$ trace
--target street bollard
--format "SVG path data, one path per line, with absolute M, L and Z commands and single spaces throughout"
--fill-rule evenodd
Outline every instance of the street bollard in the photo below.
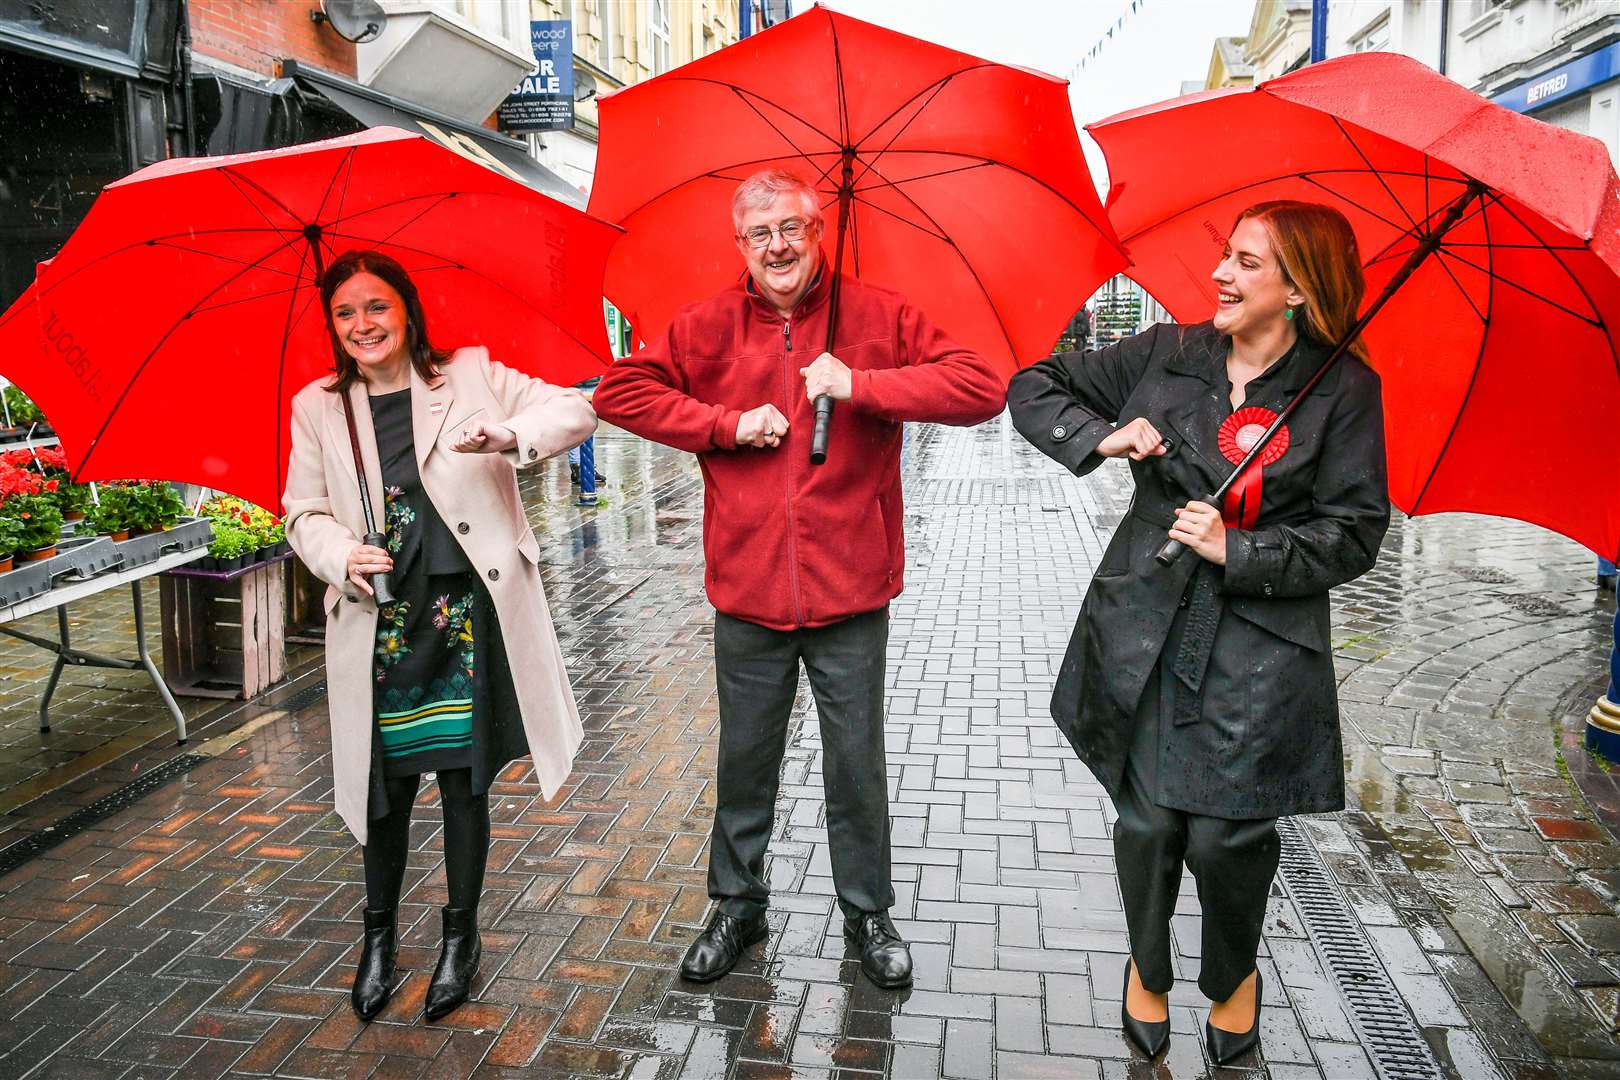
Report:
M 577 500 L 577 506 L 593 506 L 597 505 L 596 482 L 596 471 L 594 461 L 594 436 L 585 440 L 579 447 L 579 461 L 580 493 Z

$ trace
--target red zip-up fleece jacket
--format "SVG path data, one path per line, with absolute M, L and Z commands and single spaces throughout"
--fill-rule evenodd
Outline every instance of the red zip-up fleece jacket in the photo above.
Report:
M 825 272 L 787 320 L 743 281 L 707 300 L 682 308 L 664 335 L 610 369 L 594 392 L 593 404 L 600 418 L 643 437 L 698 454 L 705 485 L 703 540 L 707 597 L 723 613 L 777 630 L 822 626 L 882 607 L 901 591 L 904 555 L 899 457 L 903 420 L 972 425 L 996 416 L 1004 406 L 1007 377 L 986 359 L 954 343 L 897 294 L 843 277 L 834 355 L 852 369 L 852 398 L 837 404 L 830 427 L 827 461 L 818 467 L 808 461 L 815 414 L 799 372 L 826 349 L 830 272 Z M 735 445 L 739 415 L 768 402 L 789 420 L 789 431 L 775 449 Z

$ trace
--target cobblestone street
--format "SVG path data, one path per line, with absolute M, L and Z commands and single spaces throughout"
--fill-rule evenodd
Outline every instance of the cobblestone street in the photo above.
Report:
M 514 767 L 493 790 L 490 872 L 481 911 L 485 954 L 473 1001 L 435 1025 L 420 1019 L 445 896 L 436 787 L 422 792 L 401 915 L 403 986 L 379 1021 L 363 1026 L 348 1008 L 364 895 L 359 854 L 332 809 L 324 700 L 256 707 L 236 733 L 202 729 L 194 767 L 0 877 L 0 1077 L 827 1077 L 966 1078 L 1267 1076 L 1287 1080 L 1378 1077 L 1373 1019 L 1331 964 L 1315 915 L 1322 892 L 1344 907 L 1343 940 L 1362 941 L 1447 1078 L 1620 1076 L 1620 1050 L 1611 1036 L 1620 980 L 1620 851 L 1569 778 L 1590 767 L 1569 733 L 1601 688 L 1611 610 L 1597 601 L 1586 552 L 1531 526 L 1459 516 L 1396 523 L 1377 571 L 1339 595 L 1335 615 L 1353 808 L 1299 821 L 1291 842 L 1305 870 L 1274 887 L 1261 961 L 1266 990 L 1261 1054 L 1223 1071 L 1205 1064 L 1194 889 L 1187 878 L 1178 907 L 1172 1049 L 1158 1066 L 1134 1057 L 1117 1025 L 1126 932 L 1113 865 L 1110 802 L 1051 725 L 1046 699 L 1092 568 L 1130 496 L 1120 467 L 1076 480 L 1026 447 L 1003 418 L 969 431 L 913 428 L 907 455 L 907 590 L 891 607 L 888 740 L 898 926 L 914 943 L 917 985 L 902 993 L 875 990 L 842 940 L 830 876 L 814 709 L 806 689 L 798 700 L 772 844 L 770 937 L 732 974 L 706 988 L 680 982 L 673 968 L 708 914 L 704 870 L 716 764 L 710 612 L 701 592 L 701 482 L 693 459 L 610 431 L 596 441 L 607 505 L 578 510 L 558 460 L 524 479 L 547 586 L 587 731 L 572 779 L 550 803 Z M 31 761 L 29 663 L 7 645 L 0 728 L 17 730 L 15 760 Z M 152 692 L 100 674 L 62 692 L 64 717 Z M 15 812 L 11 838 L 54 821 L 74 806 L 49 797 Z M 123 757 L 77 782 L 79 793 L 109 791 L 132 775 Z M 172 740 L 147 743 L 143 763 L 178 754 Z

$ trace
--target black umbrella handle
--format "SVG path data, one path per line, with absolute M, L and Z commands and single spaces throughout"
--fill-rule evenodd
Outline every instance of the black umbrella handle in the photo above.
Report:
M 834 406 L 834 400 L 830 395 L 822 394 L 815 399 L 814 408 L 814 423 L 810 454 L 811 464 L 822 465 L 827 458 L 827 448 L 830 424 Z
M 396 602 L 396 598 L 391 591 L 391 572 L 379 572 L 368 576 L 376 605 L 380 608 L 388 607 Z M 387 538 L 383 533 L 372 532 L 365 535 L 362 540 L 362 544 L 387 550 Z
M 1183 543 L 1174 539 L 1168 539 L 1161 547 L 1155 555 L 1155 560 L 1160 566 L 1168 568 L 1174 565 L 1188 549 Z M 1200 501 L 1218 506 L 1219 495 L 1207 494 Z

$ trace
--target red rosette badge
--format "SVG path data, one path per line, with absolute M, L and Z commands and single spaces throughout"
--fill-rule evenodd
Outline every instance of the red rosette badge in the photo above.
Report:
M 1228 526 L 1248 530 L 1255 528 L 1260 511 L 1262 488 L 1262 470 L 1280 459 L 1289 448 L 1289 430 L 1284 425 L 1266 446 L 1254 463 L 1234 482 L 1226 495 L 1222 509 L 1223 522 Z M 1238 466 L 1279 414 L 1265 408 L 1245 407 L 1232 414 L 1222 424 L 1218 433 L 1218 445 L 1224 457 L 1234 465 Z

